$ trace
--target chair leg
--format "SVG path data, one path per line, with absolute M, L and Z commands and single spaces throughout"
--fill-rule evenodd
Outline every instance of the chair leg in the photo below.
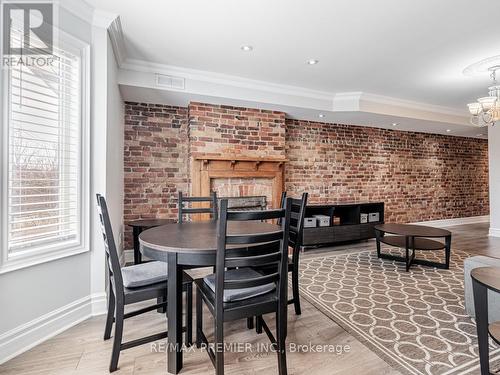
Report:
M 299 278 L 298 261 L 298 257 L 297 255 L 297 260 L 294 262 L 292 270 L 292 283 L 293 301 L 296 315 L 301 315 L 300 297 L 299 294 Z
M 285 330 L 283 325 L 286 324 L 286 321 L 284 322 L 282 318 L 281 319 L 279 311 L 276 315 L 277 339 L 276 337 L 277 344 L 278 366 L 278 375 L 287 375 L 286 352 L 286 339 Z M 286 319 L 286 314 L 284 318 Z
M 104 340 L 106 340 L 110 339 L 113 322 L 115 307 L 115 297 L 112 289 L 110 285 L 109 291 L 108 302 L 108 306 L 106 322 L 104 336 Z
M 215 363 L 216 375 L 224 375 L 224 346 L 223 327 L 223 323 L 222 319 L 215 318 L 215 347 L 214 345 L 215 353 Z
M 257 334 L 261 334 L 263 332 L 262 323 L 262 316 L 257 316 L 256 319 L 255 327 L 256 331 Z
M 109 372 L 113 372 L 117 370 L 120 352 L 120 349 L 122 341 L 123 330 L 124 316 L 124 306 L 121 304 L 117 304 L 115 311 L 115 331 L 113 343 L 112 353 L 110 365 Z
M 193 306 L 192 284 L 188 284 L 186 287 L 187 310 L 186 315 L 186 346 L 191 346 L 193 343 L 192 324 L 193 318 L 192 314 Z
M 158 297 L 157 300 L 157 304 L 163 303 L 167 302 L 167 298 L 165 297 Z M 159 313 L 166 314 L 166 308 L 165 306 L 157 309 L 158 314 Z
M 203 326 L 203 310 L 201 294 L 198 289 L 196 292 L 196 347 L 200 349 L 202 341 L 201 338 L 201 334 Z
M 254 321 L 253 317 L 249 317 L 248 319 L 247 317 L 247 330 L 248 328 L 250 330 L 254 328 Z

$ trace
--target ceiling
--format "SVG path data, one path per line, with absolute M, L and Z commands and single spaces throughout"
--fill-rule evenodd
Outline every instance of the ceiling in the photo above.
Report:
M 461 73 L 466 66 L 484 58 L 500 54 L 500 23 L 495 21 L 500 13 L 500 0 L 338 0 L 334 1 L 314 0 L 182 0 L 178 1 L 152 0 L 133 1 L 113 0 L 87 0 L 95 7 L 120 15 L 127 59 L 212 73 L 218 73 L 275 84 L 286 85 L 326 93 L 362 92 L 443 107 L 466 117 L 466 104 L 487 93 L 488 76 L 467 77 Z M 250 52 L 241 51 L 241 45 L 251 45 L 254 49 Z M 307 59 L 318 59 L 317 65 L 307 65 Z

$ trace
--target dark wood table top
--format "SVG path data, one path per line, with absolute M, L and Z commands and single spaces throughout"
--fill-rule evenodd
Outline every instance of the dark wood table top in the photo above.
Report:
M 212 253 L 216 252 L 217 246 L 217 222 L 213 221 L 205 221 L 201 222 L 197 222 L 173 223 L 146 230 L 140 234 L 139 239 L 141 246 L 163 252 L 190 253 L 196 254 L 205 253 Z M 252 234 L 279 230 L 279 226 L 258 221 L 246 221 L 244 222 L 228 222 L 228 234 Z M 230 247 L 238 247 L 238 245 L 231 245 Z M 248 245 L 241 245 L 247 248 Z
M 413 246 L 409 245 L 415 250 L 440 250 L 445 248 L 445 244 L 435 240 L 424 238 L 417 237 L 414 241 Z M 397 247 L 402 248 L 406 248 L 406 239 L 409 237 L 405 236 L 392 235 L 390 236 L 381 237 L 380 241 L 386 244 Z
M 381 231 L 387 233 L 405 236 L 418 237 L 444 237 L 451 236 L 451 232 L 444 229 L 431 227 L 422 225 L 402 224 L 392 224 L 383 224 L 375 226 L 375 230 Z
M 500 293 L 500 267 L 479 267 L 471 270 L 471 277 L 487 288 L 495 291 Z
M 151 227 L 155 227 L 172 223 L 172 219 L 139 219 L 137 220 L 131 221 L 127 223 L 128 226 L 135 227 L 144 227 L 142 228 Z

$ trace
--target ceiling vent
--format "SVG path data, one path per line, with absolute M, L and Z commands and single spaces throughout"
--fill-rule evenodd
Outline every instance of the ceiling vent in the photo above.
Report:
M 179 90 L 184 90 L 185 88 L 185 79 L 181 77 L 178 77 L 160 74 L 156 74 L 156 85 L 161 87 Z

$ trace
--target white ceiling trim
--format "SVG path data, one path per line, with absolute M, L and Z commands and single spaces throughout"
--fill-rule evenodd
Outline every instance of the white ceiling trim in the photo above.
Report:
M 156 73 L 182 77 L 188 80 L 192 80 L 220 85 L 231 86 L 255 90 L 264 91 L 287 95 L 295 95 L 322 100 L 332 100 L 332 94 L 328 92 L 308 89 L 300 87 L 272 83 L 258 80 L 254 80 L 241 77 L 212 72 L 204 71 L 173 66 L 149 62 L 141 60 L 131 59 L 127 59 L 121 66 L 123 69 L 147 73 Z
M 217 73 L 171 66 L 138 60 L 125 59 L 120 65 L 119 83 L 133 88 L 133 86 L 158 90 L 178 91 L 197 96 L 207 96 L 291 107 L 299 107 L 316 111 L 335 112 L 361 112 L 416 119 L 418 120 L 439 122 L 469 126 L 469 118 L 463 109 L 457 109 L 406 100 L 363 92 L 332 93 L 307 89 L 299 87 L 277 84 Z M 185 86 L 183 90 L 161 87 L 156 84 L 156 74 L 162 74 L 185 79 Z
M 108 28 L 108 32 L 113 50 L 116 59 L 119 67 L 123 65 L 126 59 L 126 50 L 123 32 L 120 17 L 118 16 L 110 23 Z

